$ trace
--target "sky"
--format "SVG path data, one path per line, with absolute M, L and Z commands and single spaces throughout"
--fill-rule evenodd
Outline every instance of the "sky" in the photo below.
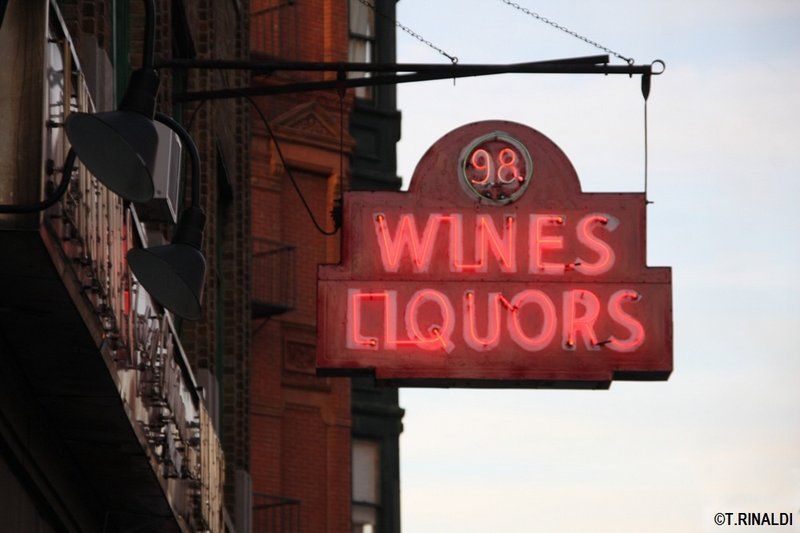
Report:
M 800 215 L 794 205 L 800 197 L 800 1 L 622 1 L 550 2 L 519 0 L 520 4 L 644 64 L 660 58 L 666 62 L 666 73 L 654 78 L 649 104 L 649 164 L 648 265 L 673 267 L 674 372 L 667 382 L 616 382 L 606 391 L 402 389 L 399 398 L 406 412 L 401 443 L 402 526 L 406 532 L 705 532 L 739 528 L 714 525 L 716 512 L 792 512 L 795 525 L 774 531 L 800 530 L 800 351 L 796 334 L 800 334 Z M 398 101 L 403 117 L 397 167 L 406 184 L 423 152 L 445 133 L 467 122 L 505 118 L 534 127 L 558 143 L 575 166 L 585 191 L 641 191 L 643 187 L 643 105 L 639 79 L 622 76 L 505 75 L 490 77 L 399 85 Z M 400 0 L 396 18 L 465 63 L 509 63 L 603 53 L 495 0 Z M 398 32 L 398 62 L 439 62 L 448 60 L 402 32 Z

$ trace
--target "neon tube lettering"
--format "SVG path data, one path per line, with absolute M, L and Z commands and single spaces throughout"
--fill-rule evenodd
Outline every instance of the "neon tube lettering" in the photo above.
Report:
M 475 297 L 473 290 L 468 290 L 464 292 L 463 305 L 464 314 L 463 325 L 463 336 L 468 346 L 477 351 L 488 351 L 498 346 L 500 338 L 500 301 L 503 295 L 495 292 L 489 293 L 487 303 L 487 332 L 485 338 L 478 335 L 476 326 Z
M 451 339 L 453 333 L 455 320 L 454 319 L 455 312 L 449 299 L 441 292 L 431 289 L 423 289 L 416 292 L 411 298 L 406 308 L 405 320 L 408 336 L 420 347 L 427 350 L 437 350 L 442 349 L 449 354 L 455 347 Z M 437 305 L 442 316 L 442 324 L 432 324 L 427 331 L 433 336 L 425 336 L 420 329 L 419 321 L 419 309 L 427 301 Z
M 525 350 L 534 352 L 540 351 L 548 346 L 556 333 L 557 325 L 557 319 L 555 306 L 548 296 L 540 290 L 530 289 L 516 294 L 508 306 L 510 310 L 510 319 L 508 323 L 508 330 L 512 340 Z M 536 336 L 531 337 L 524 333 L 521 323 L 520 317 L 522 309 L 527 304 L 537 304 L 542 312 L 542 322 L 540 331 Z
M 516 272 L 516 228 L 514 215 L 504 216 L 503 235 L 501 239 L 491 215 L 477 215 L 475 231 L 475 257 L 476 263 L 470 264 L 463 263 L 463 217 L 459 214 L 452 214 L 441 218 L 450 222 L 451 226 L 450 239 L 450 271 L 455 272 L 471 271 L 476 272 L 487 272 L 489 249 L 499 262 L 501 271 L 511 273 Z
M 503 148 L 498 155 L 498 161 L 500 164 L 497 171 L 497 177 L 500 182 L 506 184 L 516 181 L 524 181 L 524 177 L 520 173 L 516 165 L 517 161 L 517 157 L 516 152 L 509 148 Z M 510 173 L 511 174 L 511 178 L 504 177 Z
M 510 215 L 504 216 L 503 235 L 502 240 L 490 215 L 482 214 L 477 215 L 476 240 L 478 238 L 478 228 L 481 228 L 480 235 L 481 251 L 481 261 L 484 265 L 484 272 L 488 259 L 488 250 L 490 247 L 494 255 L 499 261 L 501 271 L 512 273 L 516 272 L 516 251 L 515 247 L 516 237 L 516 231 L 515 218 Z
M 530 224 L 529 231 L 531 240 L 529 250 L 529 272 L 553 275 L 563 274 L 565 270 L 565 265 L 561 263 L 557 263 L 545 262 L 542 257 L 543 252 L 563 249 L 563 237 L 559 235 L 543 235 L 544 228 L 548 226 L 563 226 L 566 217 L 559 215 L 540 215 L 532 214 L 530 217 Z
M 577 228 L 577 236 L 579 241 L 585 246 L 597 254 L 598 258 L 596 262 L 592 263 L 580 258 L 575 259 L 574 268 L 576 271 L 586 275 L 594 276 L 602 274 L 608 271 L 613 267 L 615 260 L 615 256 L 613 248 L 593 234 L 592 228 L 598 226 L 604 227 L 608 231 L 614 231 L 618 225 L 618 220 L 604 214 L 591 214 L 582 218 L 579 222 Z
M 375 213 L 374 218 L 374 226 L 381 254 L 384 270 L 388 272 L 398 272 L 404 248 L 409 248 L 414 272 L 427 272 L 430 266 L 434 242 L 439 225 L 442 218 L 441 214 L 431 214 L 427 219 L 421 242 L 413 214 L 401 214 L 394 238 L 392 238 L 386 223 L 386 217 L 381 213 Z
M 622 308 L 622 303 L 627 300 L 635 303 L 641 299 L 641 295 L 637 291 L 624 289 L 614 292 L 608 301 L 608 312 L 612 319 L 627 329 L 629 335 L 626 340 L 621 340 L 611 336 L 607 346 L 614 351 L 626 353 L 634 351 L 643 345 L 645 338 L 645 330 L 641 323 L 625 312 Z
M 600 308 L 600 303 L 596 295 L 591 291 L 580 289 L 564 291 L 563 296 L 563 344 L 565 349 L 574 351 L 577 340 L 577 335 L 580 333 L 588 350 L 596 350 L 600 349 L 594 329 L 594 324 L 599 316 Z M 576 316 L 578 303 L 583 307 L 584 313 L 581 317 Z
M 452 214 L 444 218 L 450 222 L 450 268 L 451 272 L 477 271 L 486 272 L 486 266 L 484 258 L 486 254 L 481 248 L 483 245 L 483 228 L 476 227 L 475 255 L 478 262 L 473 264 L 463 264 L 463 218 L 461 214 Z
M 471 179 L 472 183 L 478 185 L 483 185 L 487 183 L 494 173 L 494 165 L 490 155 L 485 149 L 478 149 L 471 156 L 470 161 L 473 167 L 477 170 L 486 172 L 481 180 Z M 478 163 L 478 158 L 483 158 L 483 163 Z
M 365 293 L 357 289 L 348 289 L 347 308 L 347 349 L 378 350 L 378 338 L 362 336 L 362 301 L 375 301 L 384 300 L 384 348 L 390 350 L 396 349 L 397 342 L 396 327 L 397 291 L 382 291 L 370 293 Z

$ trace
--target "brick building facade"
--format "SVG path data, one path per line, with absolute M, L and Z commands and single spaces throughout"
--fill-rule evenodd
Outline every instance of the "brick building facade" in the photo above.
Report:
M 292 308 L 283 314 L 257 313 L 253 322 L 253 352 L 251 434 L 255 529 L 279 522 L 293 532 L 350 531 L 350 381 L 345 378 L 319 378 L 315 376 L 316 265 L 338 261 L 339 235 L 326 236 L 317 230 L 293 187 L 287 171 L 291 171 L 316 220 L 325 231 L 335 230 L 330 211 L 346 180 L 353 143 L 347 131 L 353 95 L 332 91 L 255 98 L 268 119 L 289 168 L 283 166 L 273 141 L 257 116 L 253 114 L 251 150 L 252 156 L 251 179 L 253 188 L 254 298 L 279 310 Z M 297 61 L 347 61 L 347 12 L 342 2 L 316 0 L 294 3 L 252 2 L 251 56 Z M 253 84 L 285 83 L 289 81 L 322 79 L 332 74 L 317 73 L 287 76 L 254 77 Z M 269 284 L 293 283 L 290 302 L 274 301 L 281 293 Z M 276 277 L 282 255 L 287 256 L 291 273 Z M 277 504 L 283 515 L 266 506 L 260 511 L 259 504 Z
M 139 206 L 120 199 L 85 172 L 73 180 L 65 199 L 41 217 L 0 217 L 0 245 L 21 247 L 20 233 L 39 255 L 5 253 L 0 261 L 0 358 L 4 381 L 33 384 L 29 392 L 5 386 L 0 407 L 0 487 L 27 512 L 17 517 L 3 508 L 0 517 L 22 530 L 122 530 L 301 531 L 399 531 L 399 434 L 402 428 L 396 389 L 375 389 L 369 381 L 315 375 L 316 265 L 338 262 L 340 245 L 333 215 L 343 190 L 399 187 L 394 154 L 400 125 L 393 88 L 305 93 L 175 103 L 175 93 L 337 78 L 335 73 L 250 73 L 245 70 L 161 68 L 157 110 L 184 124 L 197 144 L 202 168 L 199 195 L 207 219 L 202 248 L 207 266 L 201 319 L 183 322 L 154 303 L 139 315 L 130 294 L 147 295 L 129 272 L 124 258 L 126 250 L 169 241 L 174 221 L 147 218 Z M 21 80 L 16 71 L 0 79 L 0 105 L 7 112 L 21 95 L 29 116 L 14 129 L 8 123 L 0 133 L 0 150 L 12 149 L 31 134 L 67 147 L 59 124 L 73 111 L 99 112 L 117 109 L 132 71 L 141 65 L 145 24 L 144 2 L 123 0 L 11 0 L 1 38 L 23 50 L 31 75 Z M 376 12 L 357 0 L 155 0 L 156 64 L 171 59 L 273 59 L 291 61 L 394 61 L 394 0 L 378 0 Z M 33 141 L 0 183 L 0 205 L 42 198 L 53 182 Z M 58 107 L 48 100 L 51 116 L 39 117 L 43 68 L 48 52 L 64 57 L 78 96 L 67 82 Z M 181 174 L 178 213 L 193 193 L 186 169 Z M 56 353 L 71 365 L 43 369 Z M 30 450 L 13 447 L 27 430 Z M 46 442 L 57 442 L 58 459 L 44 451 Z M 169 373 L 176 396 L 157 380 Z M 291 174 L 309 207 L 313 221 L 289 178 Z M 268 131 L 253 105 L 265 114 L 273 131 Z M 20 417 L 18 426 L 4 426 L 5 418 Z M 178 396 L 186 403 L 186 420 L 175 400 Z M 47 427 L 30 426 L 52 418 L 58 421 Z M 36 478 L 37 471 L 53 478 L 52 483 Z
M 252 153 L 254 275 L 253 369 L 251 431 L 255 529 L 266 524 L 288 526 L 287 531 L 399 531 L 399 460 L 398 441 L 402 411 L 397 406 L 397 390 L 376 390 L 369 381 L 335 377 L 315 376 L 316 279 L 317 264 L 339 262 L 339 234 L 325 235 L 315 227 L 292 184 L 274 142 L 257 115 L 252 117 Z M 336 230 L 332 216 L 343 190 L 400 187 L 396 172 L 395 146 L 400 134 L 394 86 L 361 90 L 308 92 L 258 98 L 290 170 L 322 231 Z M 394 0 L 376 2 L 374 10 L 359 1 L 310 0 L 302 2 L 254 1 L 251 6 L 251 56 L 255 58 L 313 62 L 395 62 Z M 253 85 L 336 79 L 335 72 L 292 72 L 253 77 Z M 357 486 L 360 479 L 379 485 L 360 492 Z M 361 450 L 367 450 L 366 462 L 360 459 Z M 275 275 L 286 267 L 292 274 Z M 369 456 L 373 443 L 378 451 Z

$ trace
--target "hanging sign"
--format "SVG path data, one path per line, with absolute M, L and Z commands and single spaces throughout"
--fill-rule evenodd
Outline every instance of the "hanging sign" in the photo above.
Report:
M 320 266 L 318 276 L 317 370 L 321 375 L 354 375 L 373 372 L 376 379 L 406 386 L 443 386 L 607 388 L 612 380 L 666 380 L 672 369 L 671 269 L 646 266 L 646 201 L 643 193 L 583 193 L 571 162 L 555 144 L 536 130 L 512 122 L 486 121 L 459 127 L 436 142 L 420 160 L 407 192 L 350 192 L 345 195 L 341 264 Z

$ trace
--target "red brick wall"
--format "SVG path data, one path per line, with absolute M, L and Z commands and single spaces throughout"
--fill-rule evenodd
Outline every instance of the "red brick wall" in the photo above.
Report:
M 256 115 L 252 115 L 251 159 L 253 235 L 256 242 L 267 239 L 295 246 L 295 309 L 285 314 L 253 321 L 253 346 L 251 434 L 251 468 L 254 492 L 300 500 L 301 528 L 303 532 L 345 532 L 350 530 L 350 380 L 343 378 L 316 378 L 314 368 L 317 264 L 338 261 L 339 237 L 325 237 L 315 229 L 276 154 L 275 146 Z M 294 176 L 317 220 L 329 230 L 331 226 L 329 214 L 338 191 L 341 162 L 346 174 L 348 154 L 339 154 L 339 97 L 335 91 L 259 97 L 257 102 L 270 120 Z M 342 0 L 308 0 L 258 14 L 266 7 L 287 3 L 273 0 L 253 0 L 251 7 L 251 43 L 253 56 L 309 61 L 345 61 L 347 57 L 347 3 Z M 271 77 L 254 79 L 254 83 L 265 84 L 330 77 L 321 73 L 286 75 L 278 72 Z M 344 101 L 345 150 L 350 150 L 347 121 L 351 102 L 349 94 Z
M 200 148 L 202 164 L 206 170 L 200 192 L 207 218 L 204 247 L 207 260 L 204 318 L 197 322 L 185 324 L 183 338 L 196 367 L 209 369 L 216 377 L 222 373 L 220 434 L 226 461 L 226 503 L 230 513 L 234 514 L 234 474 L 237 469 L 250 470 L 249 404 L 250 358 L 250 279 L 251 244 L 250 225 L 249 110 L 245 101 L 230 99 L 206 102 L 197 113 L 191 133 Z M 249 24 L 248 1 L 230 2 L 211 0 L 184 1 L 198 58 L 214 58 L 245 59 L 249 56 L 248 37 Z M 248 86 L 249 72 L 191 71 L 186 89 L 195 90 Z M 232 188 L 233 198 L 225 200 L 219 196 L 217 177 L 218 154 L 217 143 L 221 147 Z M 184 115 L 187 121 L 198 104 L 194 103 L 185 106 Z M 217 353 L 218 342 L 222 344 L 222 368 L 218 368 Z M 220 202 L 224 205 L 222 218 L 218 218 Z M 222 320 L 222 329 L 218 334 L 216 320 Z M 222 278 L 222 292 L 218 288 L 218 278 Z M 217 234 L 217 226 L 221 226 L 220 243 Z M 221 257 L 216 256 L 220 247 Z

